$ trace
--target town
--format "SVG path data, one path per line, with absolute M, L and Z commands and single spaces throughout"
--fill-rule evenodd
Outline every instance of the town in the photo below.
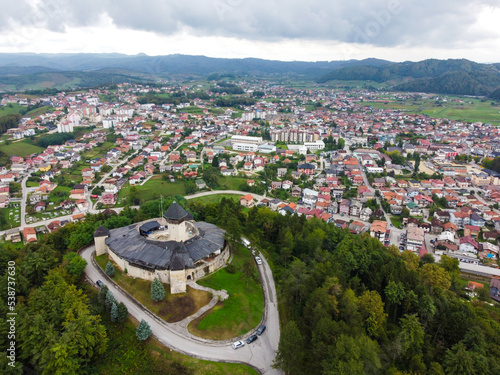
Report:
M 34 153 L 10 155 L 9 162 L 0 169 L 0 206 L 4 211 L 4 240 L 15 242 L 35 242 L 39 234 L 54 231 L 69 222 L 84 220 L 85 214 L 137 205 L 149 200 L 175 194 L 190 195 L 206 191 L 228 190 L 248 192 L 238 199 L 244 207 L 266 206 L 281 213 L 316 217 L 357 234 L 368 232 L 385 244 L 418 253 L 446 254 L 468 264 L 498 267 L 498 236 L 500 229 L 500 174 L 489 168 L 500 154 L 497 126 L 487 123 L 466 123 L 366 105 L 369 101 L 408 99 L 408 94 L 393 94 L 365 91 L 301 90 L 263 83 L 220 83 L 208 88 L 202 84 L 149 86 L 128 84 L 76 93 L 60 93 L 54 96 L 28 97 L 21 95 L 3 95 L 2 106 L 44 106 L 46 111 L 34 117 L 22 117 L 17 127 L 10 128 L 2 137 L 5 150 L 36 137 L 51 137 L 57 141 Z M 232 99 L 224 99 L 228 91 L 241 93 Z

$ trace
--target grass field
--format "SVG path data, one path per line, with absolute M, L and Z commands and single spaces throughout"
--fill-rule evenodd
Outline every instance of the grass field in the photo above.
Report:
M 95 147 L 91 150 L 83 154 L 82 155 L 82 160 L 93 159 L 98 157 L 102 157 L 110 150 L 116 146 L 114 143 L 108 142 L 104 142 L 101 146 L 97 147 Z
M 13 142 L 6 146 L 3 142 L 0 146 L 0 150 L 10 157 L 11 156 L 18 156 L 23 157 L 29 154 L 38 153 L 43 152 L 44 148 L 31 144 L 26 141 L 21 141 L 17 142 Z
M 223 289 L 227 290 L 229 297 L 226 301 L 220 302 L 213 308 L 199 318 L 190 323 L 188 328 L 191 333 L 197 336 L 209 339 L 222 340 L 241 335 L 249 331 L 257 326 L 261 320 L 263 311 L 263 293 L 260 283 L 251 279 L 247 288 L 245 277 L 239 270 L 245 260 L 253 258 L 250 251 L 243 246 L 239 246 L 235 250 L 232 264 L 236 267 L 236 273 L 230 273 L 224 268 L 196 283 L 218 290 Z
M 133 374 L 138 375 L 168 374 L 225 375 L 258 375 L 255 370 L 247 366 L 240 364 L 220 363 L 201 360 L 184 355 L 166 348 L 162 344 L 152 337 L 143 342 L 137 340 L 135 331 L 138 323 L 130 317 L 124 324 L 118 325 L 111 323 L 107 317 L 103 317 L 102 322 L 106 327 L 109 340 L 105 353 L 97 358 L 88 369 L 87 373 L 113 375 Z M 93 297 L 94 301 L 97 293 L 93 291 Z
M 500 104 L 491 105 L 491 101 L 482 102 L 478 99 L 462 98 L 463 103 L 451 101 L 436 103 L 435 100 L 415 100 L 396 101 L 387 99 L 387 102 L 363 102 L 362 106 L 371 106 L 377 108 L 404 110 L 409 113 L 424 114 L 437 118 L 447 118 L 451 120 L 470 122 L 476 122 L 478 121 L 487 123 L 489 122 L 496 125 L 500 125 Z
M 223 198 L 227 198 L 231 199 L 235 201 L 239 201 L 240 197 L 240 195 L 230 194 L 216 194 L 212 195 L 204 196 L 200 197 L 191 199 L 189 201 L 201 202 L 205 204 L 210 203 L 216 203 L 220 202 Z
M 168 284 L 164 284 L 166 295 L 165 300 L 158 302 L 151 301 L 151 283 L 150 281 L 133 278 L 126 275 L 115 265 L 115 274 L 113 280 L 131 294 L 148 309 L 164 320 L 170 323 L 179 321 L 191 315 L 210 302 L 212 295 L 207 292 L 194 289 L 187 287 L 187 293 L 174 295 L 170 294 L 170 288 Z M 100 267 L 104 270 L 108 261 L 108 256 L 105 254 L 95 258 Z
M 248 178 L 242 177 L 219 177 L 219 183 L 220 187 L 219 190 L 239 190 L 240 186 L 246 182 Z
M 159 199 L 161 195 L 165 197 L 175 195 L 185 195 L 185 188 L 183 180 L 173 182 L 173 183 L 164 180 L 159 176 L 153 176 L 143 185 L 136 185 L 138 194 L 137 195 L 141 202 L 145 202 L 150 200 Z M 130 186 L 121 189 L 118 199 L 118 205 L 125 205 L 126 202 L 130 194 Z

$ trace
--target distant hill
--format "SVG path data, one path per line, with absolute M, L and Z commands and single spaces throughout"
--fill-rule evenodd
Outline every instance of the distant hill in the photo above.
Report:
M 500 86 L 500 64 L 480 64 L 465 59 L 453 60 L 441 60 L 432 59 L 419 62 L 392 63 L 384 66 L 351 66 L 334 70 L 318 79 L 317 83 L 325 83 L 331 80 L 367 80 L 392 85 L 394 90 L 418 92 L 429 92 L 462 95 L 488 95 Z
M 361 65 L 383 66 L 391 63 L 385 60 L 371 59 L 362 60 L 306 62 L 296 61 L 289 62 L 259 59 L 255 58 L 233 59 L 183 55 L 178 54 L 162 56 L 149 56 L 142 54 L 132 56 L 119 54 L 31 54 L 27 53 L 19 54 L 0 53 L 0 75 L 4 75 L 1 69 L 5 68 L 13 69 L 17 67 L 21 72 L 21 68 L 44 67 L 59 71 L 86 71 L 111 68 L 116 69 L 124 69 L 135 72 L 162 76 L 181 75 L 206 76 L 212 74 L 265 75 L 296 75 L 314 80 L 332 70 L 348 66 Z
M 133 82 L 131 83 L 151 82 L 151 79 L 139 75 L 135 72 L 127 74 L 120 72 L 115 72 L 111 69 L 92 71 L 58 71 L 47 68 L 43 68 L 48 71 L 23 74 L 22 72 L 23 68 L 20 68 L 19 74 L 16 75 L 12 74 L 13 69 L 11 69 L 11 74 L 7 75 L 2 74 L 3 68 L 0 66 L 0 90 L 9 91 L 23 91 L 33 89 L 48 89 L 52 88 L 63 89 L 71 89 L 85 87 L 92 87 L 107 84 L 114 83 Z M 29 67 L 23 69 L 30 71 Z
M 378 59 L 309 62 L 297 61 L 288 62 L 250 58 L 238 59 L 216 58 L 175 54 L 162 56 L 110 54 L 40 54 L 26 53 L 16 54 L 0 53 L 0 90 L 10 90 L 19 91 L 29 89 L 52 88 L 63 89 L 81 87 L 91 87 L 107 83 L 134 82 L 149 82 L 162 78 L 207 78 L 248 76 L 299 79 L 325 83 L 332 80 L 372 81 L 384 84 L 396 90 L 407 91 L 421 91 L 450 94 L 469 95 L 490 95 L 500 87 L 500 64 L 479 64 L 465 59 L 449 60 L 439 60 L 433 59 L 416 62 L 395 63 Z

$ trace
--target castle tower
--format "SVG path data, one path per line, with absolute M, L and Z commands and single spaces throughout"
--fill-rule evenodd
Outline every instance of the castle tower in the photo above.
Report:
M 168 224 L 168 232 L 171 240 L 180 242 L 184 242 L 187 238 L 185 220 L 190 214 L 180 206 L 177 202 L 173 202 L 167 210 L 163 215 L 166 220 Z
M 110 237 L 109 236 L 109 230 L 103 226 L 99 226 L 94 233 L 94 237 L 96 253 L 97 256 L 107 253 L 108 253 L 108 248 L 105 242 L 106 238 Z
M 190 256 L 184 244 L 181 241 L 173 251 L 170 259 L 170 263 L 169 267 L 170 271 L 170 284 L 171 294 L 186 293 L 186 273 L 185 275 L 186 262 Z

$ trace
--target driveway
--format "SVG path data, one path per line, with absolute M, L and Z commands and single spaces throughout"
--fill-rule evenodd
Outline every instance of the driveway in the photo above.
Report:
M 206 340 L 185 334 L 178 325 L 165 322 L 151 313 L 134 299 L 125 293 L 113 283 L 106 280 L 101 271 L 92 260 L 95 248 L 92 244 L 79 253 L 87 262 L 85 272 L 88 279 L 95 283 L 98 279 L 103 280 L 118 301 L 124 303 L 128 309 L 130 315 L 139 321 L 143 319 L 149 324 L 155 337 L 164 345 L 174 350 L 193 357 L 210 361 L 243 363 L 251 366 L 262 374 L 277 375 L 283 375 L 282 371 L 271 368 L 278 347 L 280 331 L 276 292 L 271 270 L 265 258 L 261 256 L 263 263 L 259 268 L 264 291 L 265 303 L 264 323 L 267 327 L 266 331 L 252 344 L 247 344 L 242 348 L 236 350 L 232 349 L 231 344 L 235 340 L 219 341 Z M 245 339 L 256 330 L 252 331 L 242 337 Z

